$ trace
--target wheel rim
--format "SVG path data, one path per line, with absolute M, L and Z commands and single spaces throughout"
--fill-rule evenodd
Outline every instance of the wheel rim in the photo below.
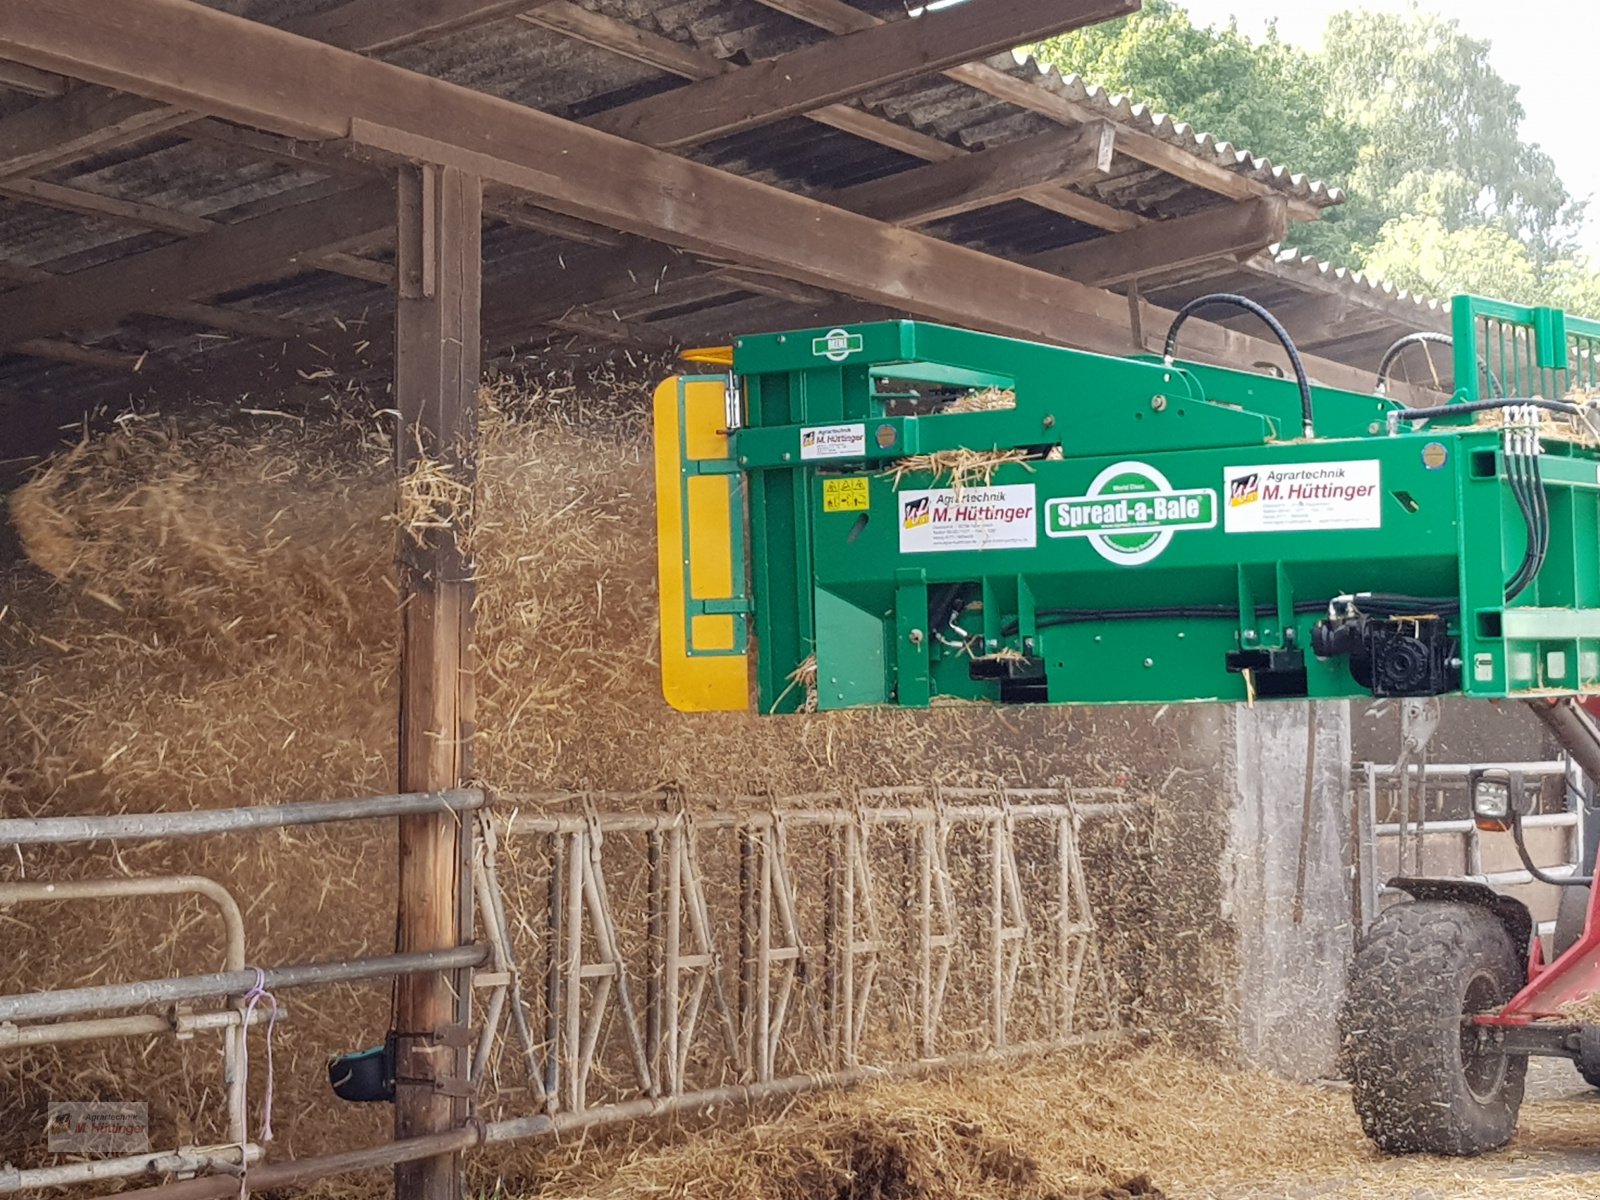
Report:
M 1478 973 L 1469 980 L 1463 1000 L 1459 1050 L 1464 1080 L 1469 1091 L 1479 1102 L 1489 1102 L 1496 1098 L 1504 1082 L 1506 1070 L 1506 1055 L 1488 1043 L 1484 1030 L 1471 1019 L 1475 1015 L 1492 1011 L 1500 1006 L 1501 1000 L 1496 980 L 1488 973 Z

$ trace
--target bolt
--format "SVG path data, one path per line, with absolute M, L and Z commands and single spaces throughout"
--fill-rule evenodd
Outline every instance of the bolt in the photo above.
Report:
M 1181 640 L 1185 639 L 1186 633 L 1180 630 L 1177 634 L 1177 639 Z
M 1367 432 L 1371 435 L 1378 435 L 1382 430 L 1382 426 L 1377 422 L 1373 422 L 1368 425 Z
M 912 629 L 908 635 L 908 641 L 914 646 L 920 645 L 923 641 L 924 635 L 922 630 L 918 629 Z
M 1148 657 L 1144 659 L 1144 665 L 1147 669 L 1153 667 L 1153 659 Z
M 1030 637 L 1031 638 L 1025 638 L 1023 644 L 1024 650 L 1029 653 L 1032 653 L 1034 649 L 1034 639 Z
M 1158 412 L 1164 411 L 1167 406 L 1167 398 L 1163 395 L 1154 395 L 1151 400 L 1151 407 L 1153 411 Z
M 1245 630 L 1243 635 L 1245 642 L 1252 642 L 1256 641 L 1258 636 L 1256 631 L 1252 629 L 1248 630 Z
M 989 639 L 987 642 L 987 648 L 992 651 L 998 649 L 999 645 L 998 640 L 994 639 Z
M 1055 417 L 1051 414 L 1046 414 L 1042 420 L 1042 427 L 1046 429 L 1054 428 L 1055 423 Z
M 782 461 L 791 461 L 791 454 L 788 452 L 784 452 L 782 455 Z
M 777 341 L 780 345 L 786 342 L 786 335 L 781 334 L 777 336 Z

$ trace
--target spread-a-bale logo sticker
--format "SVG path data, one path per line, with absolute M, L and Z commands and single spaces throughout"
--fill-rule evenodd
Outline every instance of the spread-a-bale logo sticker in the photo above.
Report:
M 1376 529 L 1381 527 L 1381 470 L 1379 460 L 1352 461 L 1224 467 L 1224 485 L 1229 499 L 1224 518 L 1224 531 L 1234 533 Z
M 813 339 L 813 355 L 837 363 L 842 363 L 853 353 L 860 353 L 865 345 L 863 335 L 840 328 L 836 328 L 819 337 Z
M 1124 461 L 1106 468 L 1093 479 L 1084 495 L 1049 499 L 1045 507 L 1045 527 L 1048 537 L 1086 537 L 1091 547 L 1107 561 L 1120 565 L 1138 565 L 1153 560 L 1165 550 L 1178 531 L 1214 528 L 1217 522 L 1217 493 L 1211 489 L 1174 489 L 1163 473 L 1144 463 Z
M 1037 543 L 1037 508 L 1035 484 L 906 491 L 899 493 L 900 516 L 899 527 L 900 551 L 906 553 L 1019 548 L 1034 548 Z

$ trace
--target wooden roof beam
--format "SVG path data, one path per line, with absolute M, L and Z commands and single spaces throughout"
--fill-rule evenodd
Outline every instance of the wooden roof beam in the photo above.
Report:
M 670 93 L 672 104 L 662 104 L 654 97 L 609 110 L 591 122 L 598 128 L 664 148 L 680 148 L 770 124 L 882 86 L 972 60 L 1028 42 L 1137 11 L 1140 0 L 971 0 L 964 4 L 889 23 L 787 53 Z
M 40 97 L 58 97 L 64 95 L 70 86 L 64 77 L 53 73 L 43 72 L 17 63 L 0 60 L 0 86 Z
M 53 361 L 124 373 L 134 373 L 142 364 L 143 356 L 81 345 L 58 339 L 30 339 L 7 348 L 13 352 Z
M 346 138 L 396 158 L 453 167 L 523 193 L 544 208 L 865 300 L 932 319 L 1120 354 L 1131 348 L 1127 300 L 1036 269 L 915 233 L 568 122 L 506 100 L 303 39 L 183 0 L 123 0 L 109 10 L 98 0 L 34 0 L 0 10 L 0 56 L 104 84 L 139 88 L 154 97 L 283 133 L 327 139 Z M 1195 320 L 1187 343 L 1196 355 L 1239 363 L 1271 357 L 1270 342 Z M 82 311 L 107 305 L 88 287 L 49 313 L 52 332 L 75 325 Z M 1371 376 L 1319 359 L 1311 365 L 1327 383 L 1366 388 Z M 1156 328 L 1172 315 L 1144 304 L 1140 327 Z M 0 303 L 0 333 L 23 337 L 10 326 L 14 308 Z M 262 253 L 244 237 L 240 252 Z M 196 43 L 208 47 L 203 57 L 189 51 Z
M 1236 199 L 1277 193 L 1274 188 L 1169 144 L 1147 132 L 1119 127 L 1118 151 L 1194 185 Z M 1069 125 L 1100 119 L 1101 114 L 1053 92 L 983 63 L 970 62 L 946 68 L 946 76 L 991 96 Z M 882 25 L 881 19 L 842 0 L 757 0 L 765 6 L 839 35 L 855 34 Z M 1316 220 L 1321 210 L 1304 201 L 1292 200 L 1290 211 L 1294 220 Z
M 304 271 L 308 246 L 329 253 L 391 224 L 392 184 L 373 183 L 307 204 L 282 209 L 251 219 L 219 227 L 195 237 L 0 294 L 0 342 L 7 345 L 68 330 L 110 325 L 132 311 L 151 311 L 174 301 L 190 300 Z
M 942 163 L 931 164 L 841 190 L 832 196 L 833 203 L 893 224 L 913 227 L 1025 196 L 1044 188 L 1082 182 L 1105 174 L 1111 166 L 1115 141 L 1114 127 L 1103 121 L 1069 130 L 1055 130 Z
M 221 223 L 207 218 L 80 189 L 31 179 L 0 180 L 0 194 L 49 207 L 96 217 L 123 221 L 146 229 L 185 236 L 193 236 L 221 228 Z M 392 282 L 394 269 L 387 264 L 360 257 L 351 252 L 308 253 L 304 258 L 305 265 L 348 277 L 381 284 Z
M 288 340 L 311 332 L 311 328 L 290 320 L 268 314 L 190 301 L 164 301 L 149 306 L 149 315 L 254 338 Z M 0 263 L 0 280 L 11 284 L 33 285 L 50 283 L 66 277 L 41 268 L 25 266 L 14 263 Z
M 91 153 L 180 128 L 195 121 L 198 115 L 181 107 L 101 86 L 76 88 L 0 120 L 0 179 L 38 172 L 69 163 Z M 515 12 L 536 8 L 546 0 L 352 0 L 325 14 L 297 19 L 289 27 L 301 34 L 363 54 L 421 41 Z
M 1096 287 L 1108 287 L 1222 258 L 1253 252 L 1283 239 L 1288 225 L 1287 203 L 1275 195 L 1224 205 L 1171 221 L 1150 223 L 1139 229 L 1032 255 L 1027 262 L 1041 269 L 1055 271 Z
M 741 69 L 711 53 L 687 46 L 562 0 L 556 0 L 536 11 L 521 15 L 523 21 L 639 62 L 692 79 L 709 79 Z M 884 118 L 844 104 L 831 104 L 804 114 L 806 118 L 922 160 L 936 163 L 968 158 L 973 152 Z M 1125 231 L 1138 227 L 1143 221 L 1135 214 L 1055 185 L 1028 192 L 1026 199 L 1035 205 L 1104 230 Z M 650 100 L 667 107 L 678 93 L 668 92 Z

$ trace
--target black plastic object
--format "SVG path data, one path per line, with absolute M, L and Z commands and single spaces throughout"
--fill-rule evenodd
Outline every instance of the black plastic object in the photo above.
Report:
M 382 1045 L 363 1051 L 337 1056 L 328 1061 L 329 1084 L 338 1098 L 351 1102 L 393 1102 L 395 1095 L 395 1039 L 391 1033 Z
M 1313 631 L 1312 649 L 1319 658 L 1347 656 L 1352 677 L 1376 697 L 1432 696 L 1456 690 L 1460 683 L 1459 643 L 1442 620 L 1422 618 L 1372 618 L 1360 615 L 1349 618 L 1319 622 Z

